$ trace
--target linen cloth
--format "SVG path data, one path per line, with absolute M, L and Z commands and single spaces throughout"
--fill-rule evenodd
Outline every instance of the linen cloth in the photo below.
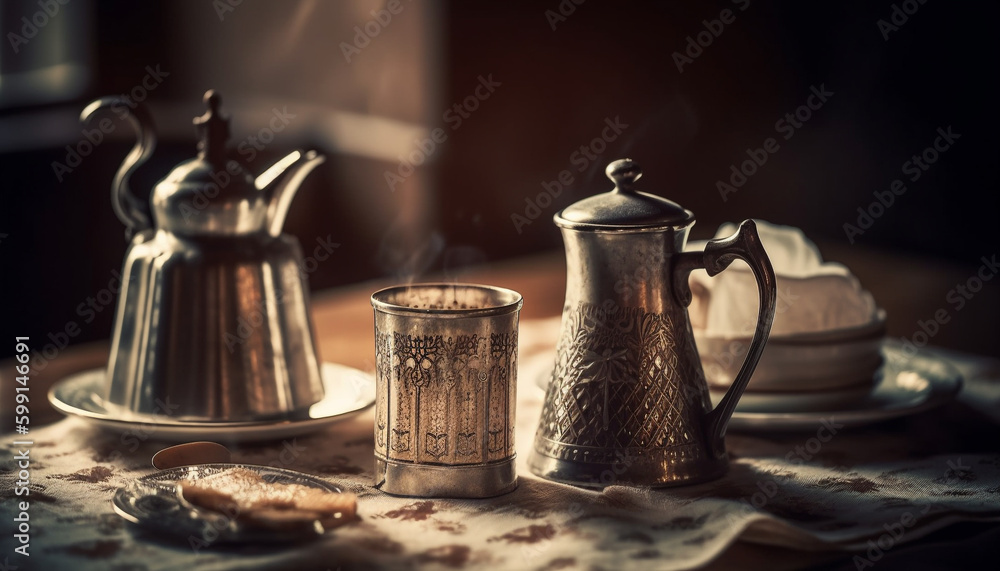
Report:
M 598 493 L 535 478 L 525 467 L 544 395 L 534 381 L 553 360 L 558 318 L 521 323 L 517 420 L 518 490 L 501 497 L 479 500 L 397 498 L 373 489 L 373 414 L 371 410 L 314 434 L 271 443 L 232 446 L 234 461 L 278 466 L 317 475 L 358 494 L 360 520 L 317 541 L 289 546 L 202 544 L 209 538 L 166 538 L 136 529 L 113 512 L 111 499 L 118 486 L 153 471 L 149 458 L 163 446 L 138 427 L 129 437 L 101 431 L 76 418 L 33 430 L 30 558 L 14 555 L 11 526 L 18 500 L 13 491 L 17 475 L 12 434 L 4 436 L 5 455 L 0 467 L 0 514 L 4 528 L 0 561 L 20 569 L 221 570 L 254 568 L 340 570 L 370 568 L 445 569 L 687 569 L 707 563 L 737 539 L 804 550 L 856 549 L 855 564 L 865 568 L 890 550 L 960 520 L 1000 520 L 1000 456 L 982 431 L 996 428 L 1000 399 L 1000 376 L 994 363 L 978 359 L 979 370 L 970 369 L 961 401 L 938 411 L 858 429 L 838 428 L 835 416 L 802 433 L 778 434 L 730 433 L 726 440 L 732 463 L 728 475 L 716 481 L 694 486 L 649 490 L 612 485 Z

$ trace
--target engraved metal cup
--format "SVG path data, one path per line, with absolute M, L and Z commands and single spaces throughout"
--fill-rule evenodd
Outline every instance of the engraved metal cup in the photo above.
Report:
M 694 218 L 692 213 L 665 199 L 633 189 L 642 171 L 628 159 L 612 163 L 606 170 L 617 186 L 613 191 L 587 198 L 555 215 L 565 241 L 568 278 L 557 356 L 528 466 L 535 474 L 557 481 L 591 487 L 619 484 L 662 486 L 699 482 L 722 476 L 727 467 L 724 437 L 726 426 L 762 352 L 774 314 L 776 291 L 774 274 L 752 221 L 744 221 L 732 237 L 710 241 L 703 252 L 684 252 L 685 242 Z M 713 410 L 686 308 L 692 299 L 687 279 L 692 270 L 703 267 L 714 277 L 737 258 L 747 261 L 756 276 L 760 297 L 758 324 L 747 358 L 723 401 Z
M 496 287 L 466 284 L 418 284 L 384 289 L 372 294 L 375 320 L 377 395 L 375 417 L 375 487 L 393 495 L 429 497 L 491 497 L 512 491 L 516 486 L 514 439 L 518 317 L 523 298 L 516 292 Z

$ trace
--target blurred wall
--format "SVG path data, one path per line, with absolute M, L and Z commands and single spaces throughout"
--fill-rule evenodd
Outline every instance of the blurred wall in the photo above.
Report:
M 64 29 L 88 28 L 90 70 L 85 87 L 56 98 L 19 99 L 0 109 L 0 168 L 4 178 L 0 225 L 0 259 L 8 279 L 0 280 L 5 326 L 32 327 L 41 338 L 78 317 L 77 305 L 107 287 L 125 252 L 122 229 L 107 203 L 110 183 L 133 138 L 128 128 L 117 129 L 68 175 L 56 176 L 51 165 L 67 159 L 66 145 L 78 146 L 84 137 L 76 117 L 90 97 L 133 92 L 156 69 L 168 74 L 144 94 L 160 127 L 161 144 L 153 160 L 135 176 L 134 188 L 146 191 L 176 163 L 195 153 L 191 118 L 201 112 L 200 95 L 208 88 L 218 89 L 233 123 L 233 145 L 247 144 L 282 109 L 295 116 L 252 155 L 239 153 L 255 173 L 294 147 L 316 147 L 331 157 L 303 186 L 285 225 L 306 247 L 327 236 L 342 246 L 309 277 L 315 289 L 381 276 L 407 280 L 427 271 L 455 272 L 466 265 L 562 247 L 550 216 L 575 200 L 610 188 L 602 169 L 611 160 L 629 155 L 645 168 L 641 188 L 673 199 L 696 212 L 695 237 L 708 237 L 721 222 L 752 217 L 803 227 L 831 256 L 849 259 L 853 253 L 887 252 L 970 276 L 998 249 L 992 226 L 996 211 L 996 44 L 994 3 L 905 3 L 911 14 L 894 14 L 902 3 L 861 1 L 814 3 L 768 0 L 685 2 L 570 0 L 527 2 L 244 1 L 236 4 L 184 0 L 173 2 L 81 2 L 72 26 L 45 26 L 31 43 Z M 974 330 L 939 340 L 952 345 L 992 352 L 997 346 L 1000 298 L 992 281 L 965 311 Z M 960 136 L 925 169 L 908 164 L 949 127 Z M 98 314 L 73 341 L 104 338 L 110 333 L 110 310 Z M 935 284 L 915 293 L 915 301 L 933 310 L 948 292 Z M 870 205 L 898 179 L 908 186 L 883 212 Z M 767 159 L 743 179 L 734 174 L 752 155 Z M 5 32 L 17 26 L 19 9 L 4 9 L 0 22 Z M 0 69 L 15 69 L 8 45 Z M 778 148 L 760 155 L 770 137 Z M 859 208 L 878 216 L 859 221 Z M 849 235 L 845 223 L 864 231 Z
M 710 238 L 721 223 L 753 217 L 804 228 L 828 258 L 853 264 L 862 280 L 890 312 L 890 333 L 898 338 L 919 331 L 917 319 L 929 319 L 941 309 L 951 318 L 932 343 L 1000 355 L 1000 280 L 979 281 L 980 270 L 991 276 L 1000 245 L 995 232 L 997 209 L 997 81 L 996 3 L 888 1 L 806 2 L 747 0 L 703 2 L 553 2 L 450 3 L 446 51 L 449 59 L 447 107 L 465 101 L 483 74 L 502 84 L 454 133 L 442 151 L 440 216 L 448 245 L 472 245 L 484 260 L 562 246 L 551 215 L 577 199 L 612 188 L 603 171 L 609 161 L 629 155 L 645 169 L 639 188 L 673 199 L 697 214 L 694 238 Z M 892 275 L 878 259 L 895 258 L 903 275 Z M 936 277 L 921 281 L 904 272 L 918 267 Z M 620 123 L 620 135 L 605 129 L 608 121 Z
M 610 188 L 602 169 L 611 160 L 629 155 L 644 167 L 643 187 L 681 203 L 698 214 L 697 235 L 712 235 L 720 222 L 755 217 L 802 227 L 818 239 L 865 248 L 883 248 L 972 264 L 997 243 L 993 229 L 997 202 L 996 163 L 997 37 L 992 28 L 996 3 L 925 3 L 885 40 L 877 22 L 891 19 L 896 2 L 785 2 L 762 0 L 699 2 L 588 2 L 451 3 L 448 31 L 448 105 L 462 101 L 480 74 L 490 74 L 503 85 L 454 135 L 455 144 L 445 148 L 442 166 L 443 217 L 451 231 L 470 241 L 483 242 L 490 256 L 535 250 L 541 243 L 559 246 L 550 215 L 581 197 Z M 869 229 L 849 240 L 843 224 L 858 224 L 858 207 L 866 208 L 898 178 L 909 188 Z M 522 213 L 564 168 L 574 178 L 534 222 L 517 230 L 509 214 Z M 939 128 L 950 127 L 962 137 L 913 182 L 904 164 L 933 144 Z M 780 146 L 740 187 L 722 197 L 716 183 L 730 183 L 731 166 L 741 164 L 770 137 Z M 618 117 L 629 126 L 596 160 L 573 160 L 573 153 L 600 137 L 605 119 Z M 775 123 L 811 100 L 813 86 L 833 93 L 797 129 Z M 730 11 L 732 23 L 719 22 L 723 10 Z M 689 47 L 695 37 L 709 45 Z

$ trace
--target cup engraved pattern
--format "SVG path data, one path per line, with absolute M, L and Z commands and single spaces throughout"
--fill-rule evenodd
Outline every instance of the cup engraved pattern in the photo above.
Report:
M 478 464 L 508 459 L 514 455 L 514 426 L 508 421 L 516 396 L 516 363 L 517 331 L 509 332 L 449 336 L 437 335 L 414 336 L 398 332 L 387 333 L 376 328 L 376 378 L 381 388 L 376 402 L 375 425 L 376 455 L 385 459 L 442 464 Z

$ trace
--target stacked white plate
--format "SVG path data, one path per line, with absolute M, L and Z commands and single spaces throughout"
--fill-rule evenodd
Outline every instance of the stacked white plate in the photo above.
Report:
M 867 397 L 879 379 L 879 372 L 883 364 L 882 345 L 885 334 L 885 311 L 879 310 L 876 319 L 867 325 L 829 331 L 771 336 L 744 395 L 739 401 L 738 410 L 746 412 L 800 412 L 842 409 L 854 405 Z M 695 328 L 695 338 L 713 400 L 721 398 L 739 373 L 752 337 L 723 337 L 709 336 Z

